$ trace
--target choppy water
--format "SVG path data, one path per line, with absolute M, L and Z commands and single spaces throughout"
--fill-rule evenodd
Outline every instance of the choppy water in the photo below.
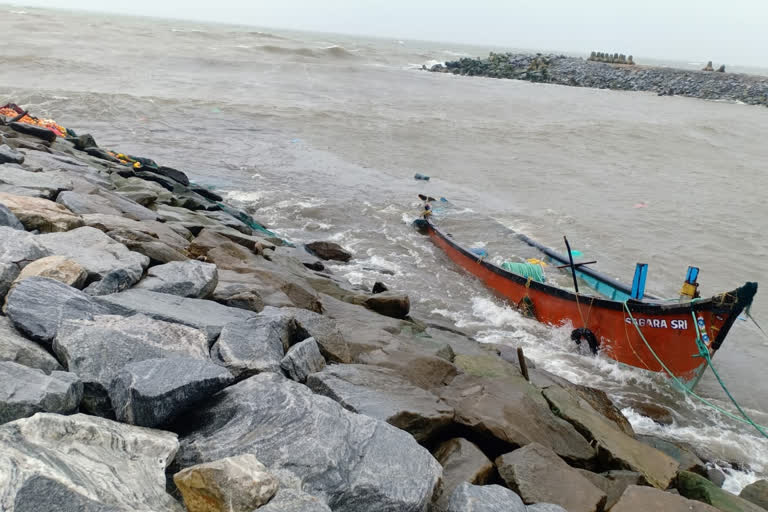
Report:
M 768 284 L 768 223 L 764 201 L 768 186 L 768 109 L 718 102 L 425 73 L 419 66 L 465 55 L 485 55 L 489 48 L 411 41 L 380 40 L 184 22 L 74 14 L 8 7 L 0 12 L 0 104 L 10 99 L 72 128 L 93 133 L 100 145 L 143 155 L 184 170 L 200 182 L 216 185 L 295 242 L 330 238 L 355 251 L 354 263 L 332 269 L 356 283 L 368 285 L 379 279 L 410 294 L 416 316 L 453 321 L 481 341 L 521 345 L 538 365 L 572 380 L 604 389 L 625 409 L 637 431 L 689 442 L 723 460 L 737 462 L 744 471 L 730 472 L 726 487 L 736 491 L 751 480 L 768 475 L 768 444 L 749 429 L 683 398 L 662 378 L 576 352 L 565 329 L 552 329 L 525 319 L 449 263 L 441 253 L 407 225 L 416 213 L 418 191 L 449 198 L 456 206 L 447 222 L 457 222 L 456 239 L 494 247 L 494 256 L 502 258 L 520 249 L 500 244 L 506 226 L 558 247 L 563 234 L 604 272 L 629 281 L 636 261 L 650 262 L 649 288 L 663 296 L 675 296 L 688 264 L 700 265 L 703 295 L 731 289 L 749 279 Z M 732 391 L 761 424 L 768 424 L 768 343 L 749 322 L 738 322 L 715 361 Z M 652 423 L 629 409 L 636 401 L 658 403 L 674 411 L 675 424 L 665 428 Z M 701 384 L 700 393 L 726 407 L 725 396 L 709 376 Z M 768 325 L 768 300 L 764 290 L 758 293 L 753 315 Z M 415 171 L 433 176 L 429 183 L 413 181 Z M 394 271 L 394 277 L 370 268 Z

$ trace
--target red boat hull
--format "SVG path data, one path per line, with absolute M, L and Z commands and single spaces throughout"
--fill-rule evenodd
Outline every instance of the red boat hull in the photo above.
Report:
M 675 376 L 687 383 L 692 382 L 706 363 L 704 358 L 698 356 L 699 350 L 696 341 L 696 322 L 703 322 L 702 335 L 706 333 L 711 354 L 719 348 L 733 323 L 744 308 L 750 304 L 757 288 L 756 283 L 749 283 L 738 289 L 709 299 L 683 303 L 652 303 L 630 300 L 627 304 L 637 325 L 633 325 L 624 303 L 572 292 L 549 285 L 527 280 L 484 261 L 460 246 L 432 224 L 428 224 L 427 232 L 435 244 L 444 250 L 452 261 L 480 279 L 490 288 L 514 305 L 527 310 L 540 322 L 555 326 L 570 325 L 576 328 L 586 328 L 593 333 L 603 354 L 622 363 L 655 372 L 664 371 L 649 347 Z M 637 330 L 642 332 L 648 345 L 643 340 Z

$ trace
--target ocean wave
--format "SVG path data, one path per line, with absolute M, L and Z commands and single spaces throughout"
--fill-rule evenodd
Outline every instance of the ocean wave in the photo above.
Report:
M 294 48 L 276 45 L 261 45 L 253 48 L 264 52 L 277 55 L 293 55 L 302 57 L 319 58 L 349 59 L 358 58 L 354 53 L 340 46 L 331 46 L 323 48 L 318 48 L 300 47 Z

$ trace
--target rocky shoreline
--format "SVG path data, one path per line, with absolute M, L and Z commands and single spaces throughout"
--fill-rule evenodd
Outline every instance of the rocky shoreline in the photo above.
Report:
M 528 81 L 590 88 L 654 92 L 660 95 L 677 95 L 712 100 L 721 100 L 768 106 L 768 77 L 708 71 L 694 71 L 662 67 L 654 67 L 616 62 L 605 62 L 553 54 L 533 54 L 491 53 L 486 59 L 466 58 L 432 66 L 428 71 L 470 76 L 478 76 L 524 80 Z
M 411 316 L 408 296 L 376 285 L 375 293 L 343 283 L 325 268 L 324 260 L 348 261 L 355 256 L 327 241 L 294 247 L 246 213 L 227 206 L 215 192 L 193 184 L 184 172 L 99 148 L 91 136 L 57 136 L 45 128 L 1 123 L 0 136 L 0 422 L 0 509 L 11 512 L 84 511 L 256 511 L 433 511 L 626 512 L 652 510 L 765 511 L 767 481 L 751 485 L 738 497 L 721 489 L 723 475 L 704 462 L 695 448 L 635 434 L 627 420 L 603 392 L 571 383 L 528 364 L 529 381 L 523 376 L 514 348 L 480 344 L 449 325 L 427 324 Z

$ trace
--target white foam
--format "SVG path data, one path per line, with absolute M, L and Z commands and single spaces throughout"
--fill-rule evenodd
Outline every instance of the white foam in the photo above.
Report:
M 264 197 L 264 193 L 259 191 L 230 191 L 226 194 L 229 199 L 236 201 L 245 202 L 257 202 Z

